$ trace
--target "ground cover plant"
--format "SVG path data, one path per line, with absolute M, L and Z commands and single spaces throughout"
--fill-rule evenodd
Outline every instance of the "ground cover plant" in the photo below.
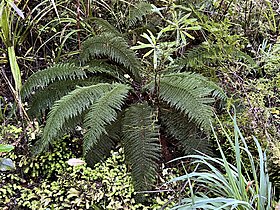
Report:
M 269 178 L 266 153 L 262 151 L 262 149 L 257 139 L 254 137 L 255 146 L 258 151 L 258 162 L 255 161 L 243 135 L 237 125 L 236 116 L 232 118 L 234 125 L 234 135 L 232 140 L 229 132 L 225 129 L 220 121 L 219 122 L 225 135 L 230 143 L 231 148 L 234 152 L 234 156 L 236 160 L 234 165 L 228 161 L 218 139 L 217 138 L 218 147 L 220 152 L 221 158 L 210 157 L 209 155 L 201 153 L 198 155 L 192 155 L 177 159 L 175 161 L 181 160 L 185 158 L 190 158 L 194 160 L 190 162 L 196 165 L 195 170 L 179 177 L 174 178 L 171 182 L 185 181 L 186 185 L 190 187 L 191 193 L 189 197 L 183 197 L 173 209 L 195 209 L 199 208 L 206 209 L 270 209 L 277 204 L 273 204 L 274 196 L 272 185 Z M 250 162 L 249 166 L 243 161 L 247 158 L 249 158 Z
M 179 191 L 180 185 L 175 181 L 173 188 L 160 183 L 162 166 L 171 176 L 173 169 L 166 169 L 166 165 L 181 169 L 175 162 L 167 163 L 171 159 L 186 155 L 193 155 L 201 161 L 205 156 L 197 156 L 201 152 L 213 161 L 222 151 L 228 162 L 234 165 L 239 161 L 230 140 L 237 135 L 232 131 L 235 126 L 227 112 L 233 105 L 240 131 L 252 157 L 241 147 L 242 169 L 251 168 L 252 161 L 260 163 L 260 148 L 255 146 L 255 137 L 267 156 L 267 168 L 274 195 L 270 208 L 277 208 L 276 204 L 279 199 L 280 167 L 279 78 L 280 57 L 279 50 L 279 4 L 277 0 L 233 0 L 194 0 L 190 1 L 168 0 L 146 1 L 135 0 L 123 1 L 87 1 L 83 0 L 31 1 L 26 0 L 17 1 L 3 0 L 0 4 L 0 36 L 1 40 L 0 71 L 0 145 L 13 145 L 13 150 L 0 153 L 6 171 L 1 172 L 3 195 L 1 208 L 18 208 L 35 209 L 38 204 L 42 208 L 59 208 L 59 199 L 65 200 L 65 208 L 161 208 L 169 208 L 177 195 L 191 198 L 196 189 L 186 185 Z M 120 190 L 122 195 L 116 193 L 118 187 L 105 184 L 100 189 L 96 186 L 103 181 L 111 180 L 115 177 L 124 177 L 126 189 Z M 82 158 L 87 164 L 75 170 L 65 163 L 72 158 Z M 247 203 L 253 194 L 260 194 L 253 184 L 248 187 L 247 197 L 233 198 Z M 121 151 L 121 160 L 105 166 L 115 153 Z M 107 166 L 116 170 L 111 177 L 102 174 Z M 270 204 L 260 207 L 256 200 L 250 200 L 253 208 L 266 208 Z M 209 128 L 212 121 L 220 148 Z M 213 112 L 219 117 L 223 126 L 213 120 Z M 98 180 L 92 179 L 96 174 L 92 171 L 101 169 Z M 193 171 L 194 166 L 188 162 L 184 166 Z M 46 195 L 52 190 L 57 193 L 52 197 Z M 193 183 L 199 182 L 200 177 L 194 177 Z M 220 168 L 227 164 L 221 160 Z M 260 171 L 256 170 L 255 176 L 259 177 Z M 224 133 L 222 127 L 227 131 L 229 138 Z M 58 152 L 57 145 L 63 145 Z M 144 193 L 138 193 L 142 190 L 149 190 Z M 216 207 L 224 205 L 218 202 Z M 73 182 L 65 177 L 72 177 Z M 214 191 L 208 198 L 213 198 Z M 251 180 L 255 178 L 249 173 Z M 204 173 L 211 173 L 210 169 Z

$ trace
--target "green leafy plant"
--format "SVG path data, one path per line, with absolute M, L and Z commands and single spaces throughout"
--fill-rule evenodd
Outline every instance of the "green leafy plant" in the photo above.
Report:
M 273 194 L 272 187 L 267 170 L 267 160 L 266 153 L 262 151 L 260 144 L 255 137 L 254 140 L 258 153 L 258 162 L 255 161 L 242 134 L 237 125 L 236 118 L 235 115 L 232 119 L 234 123 L 234 140 L 232 140 L 230 136 L 223 126 L 221 122 L 219 122 L 225 135 L 230 143 L 236 159 L 236 163 L 234 165 L 229 162 L 226 157 L 226 153 L 222 149 L 217 138 L 218 147 L 220 152 L 221 158 L 214 158 L 202 153 L 198 155 L 193 155 L 181 158 L 179 159 L 192 158 L 192 164 L 197 165 L 196 170 L 185 175 L 173 179 L 172 182 L 185 181 L 191 190 L 191 196 L 187 198 L 182 198 L 181 201 L 172 209 L 183 209 L 188 208 L 195 209 L 199 208 L 206 209 L 257 209 L 261 210 L 266 209 L 271 209 L 273 205 Z M 244 157 L 249 158 L 250 162 L 250 166 L 249 168 L 243 163 Z M 196 186 L 201 186 L 200 191 Z M 217 137 L 213 130 L 215 138 Z M 205 169 L 200 169 L 201 167 Z
M 11 151 L 6 155 L 18 164 L 17 168 L 13 173 L 5 172 L 1 172 L 0 195 L 0 208 L 37 209 L 79 209 L 158 209 L 163 204 L 168 201 L 170 195 L 161 193 L 157 195 L 153 194 L 148 197 L 147 203 L 143 204 L 137 203 L 135 199 L 135 191 L 132 182 L 130 170 L 125 163 L 124 149 L 119 147 L 110 152 L 108 157 L 91 168 L 85 164 L 73 167 L 68 165 L 68 159 L 80 157 L 81 153 L 81 149 L 78 145 L 81 140 L 74 138 L 69 138 L 69 136 L 65 136 L 62 141 L 54 142 L 50 151 L 38 157 L 31 157 L 27 154 L 21 154 Z M 171 174 L 175 175 L 172 169 L 165 169 L 161 176 L 164 183 L 171 178 Z
M 215 84 L 198 74 L 187 72 L 165 72 L 161 60 L 157 61 L 160 65 L 154 67 L 152 71 L 143 71 L 141 64 L 127 44 L 125 38 L 106 32 L 88 39 L 83 44 L 79 62 L 59 64 L 34 74 L 28 79 L 23 88 L 22 93 L 23 98 L 32 97 L 31 112 L 38 116 L 47 109 L 51 107 L 42 137 L 37 143 L 35 151 L 39 153 L 43 151 L 62 134 L 78 125 L 83 125 L 83 132 L 84 136 L 83 147 L 84 154 L 89 161 L 96 162 L 109 152 L 116 142 L 121 142 L 124 147 L 126 158 L 132 169 L 132 176 L 135 183 L 136 190 L 145 189 L 155 181 L 157 165 L 160 159 L 161 145 L 163 150 L 169 149 L 162 143 L 164 136 L 175 136 L 178 141 L 187 145 L 188 136 L 178 132 L 172 127 L 168 133 L 163 132 L 165 127 L 170 127 L 173 121 L 177 126 L 191 124 L 209 131 L 210 126 L 209 121 L 212 114 L 212 109 L 210 105 L 214 100 L 213 96 L 224 97 L 222 90 Z M 168 123 L 164 123 L 167 115 L 171 116 L 175 113 L 179 115 L 179 119 L 170 117 Z M 159 47 L 155 53 L 161 51 L 165 57 L 164 48 Z

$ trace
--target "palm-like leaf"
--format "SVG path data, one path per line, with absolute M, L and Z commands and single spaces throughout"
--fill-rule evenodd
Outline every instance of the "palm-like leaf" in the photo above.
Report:
M 128 86 L 121 84 L 114 84 L 113 89 L 109 91 L 104 94 L 92 104 L 89 111 L 85 117 L 84 124 L 87 129 L 84 138 L 84 153 L 86 154 L 94 144 L 96 144 L 98 140 L 106 131 L 105 126 L 116 120 L 117 114 L 116 110 L 121 110 L 121 106 L 122 106 L 127 95 L 129 90 Z
M 123 123 L 122 136 L 125 152 L 125 156 L 131 165 L 132 169 L 132 175 L 136 190 L 140 190 L 147 189 L 149 185 L 155 180 L 156 174 L 157 162 L 160 157 L 159 132 L 159 128 L 156 124 L 156 118 L 154 110 L 146 103 L 142 104 L 137 104 L 133 105 L 127 109 L 124 115 Z

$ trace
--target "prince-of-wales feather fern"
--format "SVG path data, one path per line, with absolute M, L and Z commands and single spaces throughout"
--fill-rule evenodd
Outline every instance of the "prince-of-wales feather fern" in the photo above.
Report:
M 180 126 L 177 132 L 175 124 L 179 126 L 185 122 L 204 130 L 208 129 L 212 111 L 210 104 L 214 101 L 214 97 L 223 97 L 223 92 L 217 85 L 197 73 L 181 72 L 164 74 L 160 75 L 160 86 L 157 97 L 154 93 L 154 77 L 149 82 L 141 69 L 141 64 L 123 37 L 108 33 L 102 33 L 86 40 L 83 44 L 80 60 L 75 64 L 57 64 L 47 69 L 33 74 L 26 82 L 22 94 L 25 99 L 31 96 L 30 112 L 35 116 L 41 116 L 35 112 L 43 112 L 50 108 L 42 137 L 35 145 L 35 152 L 40 153 L 47 149 L 49 145 L 70 129 L 74 129 L 77 124 L 81 123 L 85 131 L 83 144 L 84 154 L 88 163 L 93 164 L 102 159 L 104 155 L 108 155 L 113 146 L 119 141 L 124 148 L 127 161 L 131 167 L 132 175 L 136 190 L 148 190 L 155 180 L 157 166 L 160 160 L 161 148 L 160 140 L 162 130 L 170 136 L 178 140 L 186 151 L 201 145 L 200 139 L 196 142 L 194 138 L 188 145 L 188 132 L 184 132 Z M 191 131 L 195 129 L 187 129 Z

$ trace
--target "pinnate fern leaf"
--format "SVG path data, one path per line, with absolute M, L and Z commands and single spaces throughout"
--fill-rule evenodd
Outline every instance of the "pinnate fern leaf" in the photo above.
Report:
M 132 26 L 136 24 L 138 21 L 142 21 L 143 17 L 144 16 L 149 14 L 152 13 L 152 9 L 153 9 L 151 4 L 150 3 L 141 1 L 142 2 L 137 3 L 137 4 L 130 7 L 129 14 L 127 18 L 128 26 Z
M 88 86 L 102 82 L 108 82 L 108 80 L 107 80 L 102 77 L 101 77 L 95 76 L 97 77 L 93 77 L 84 79 L 79 79 L 62 81 L 58 81 L 51 84 L 45 88 L 36 92 L 35 93 L 32 97 L 30 108 L 27 113 L 31 116 L 38 117 L 42 113 L 43 113 L 48 109 L 49 109 L 53 106 L 54 102 L 58 100 L 65 95 L 72 91 L 77 87 L 75 86 Z
M 84 42 L 81 54 L 81 58 L 83 62 L 87 62 L 95 57 L 105 56 L 127 68 L 131 72 L 134 79 L 139 80 L 139 74 L 140 64 L 133 51 L 129 47 L 126 42 L 123 38 L 110 33 L 102 33 L 102 34 L 88 39 Z
M 166 133 L 172 136 L 176 139 L 177 139 L 181 149 L 186 155 L 195 154 L 197 149 L 197 151 L 202 151 L 208 155 L 212 155 L 213 153 L 211 149 L 211 144 L 208 140 L 207 138 L 194 123 L 190 122 L 190 121 L 187 116 L 172 109 L 161 109 L 160 116 L 161 122 L 165 129 Z
M 154 183 L 156 176 L 157 161 L 158 163 L 160 156 L 159 132 L 159 128 L 157 125 L 156 116 L 154 110 L 146 103 L 141 104 L 135 104 L 129 107 L 125 112 L 123 121 L 122 138 L 125 152 L 125 156 L 131 165 L 132 171 L 132 177 L 135 184 L 135 190 L 146 190 L 149 188 L 149 184 Z
M 252 68 L 258 68 L 258 66 L 252 57 L 236 48 L 230 45 L 225 45 L 221 46 L 217 44 L 204 43 L 196 47 L 191 49 L 186 52 L 182 58 L 178 59 L 175 63 L 177 67 L 182 68 L 184 67 L 192 69 L 201 69 L 210 68 L 210 64 L 214 64 L 216 63 L 220 65 L 224 62 L 226 61 L 243 60 L 245 64 Z
M 189 119 L 205 129 L 209 129 L 210 127 L 209 121 L 212 115 L 212 108 L 208 105 L 213 102 L 214 102 L 214 98 L 209 97 L 214 91 L 218 91 L 220 90 L 215 88 L 215 84 L 209 81 L 210 86 L 205 82 L 206 80 L 200 75 L 192 73 L 175 73 L 173 74 L 164 75 L 161 79 L 160 84 L 160 90 L 159 95 L 162 100 L 166 102 L 171 106 L 187 115 Z
M 96 100 L 111 89 L 111 84 L 101 83 L 100 84 L 83 87 L 79 87 L 67 95 L 63 97 L 59 100 L 55 102 L 48 116 L 47 122 L 43 132 L 43 136 L 37 143 L 37 153 L 41 152 L 48 146 L 50 142 L 60 134 L 65 122 L 70 119 L 76 117 L 82 113 L 92 105 L 95 100 Z
M 96 144 L 98 140 L 102 134 L 106 133 L 106 126 L 116 120 L 117 114 L 117 110 L 121 110 L 121 108 L 128 93 L 129 89 L 127 85 L 115 83 L 112 89 L 104 94 L 92 104 L 89 111 L 85 117 L 84 124 L 87 130 L 84 136 L 84 145 L 83 143 L 84 151 L 85 155 L 95 143 Z
M 92 167 L 97 163 L 103 160 L 110 155 L 111 150 L 115 148 L 113 147 L 116 146 L 116 142 L 119 142 L 120 138 L 121 125 L 120 118 L 119 119 L 120 113 L 116 121 L 106 127 L 106 133 L 102 134 L 98 141 L 95 143 L 87 153 L 85 157 L 86 159 L 87 164 Z
M 95 24 L 99 27 L 102 32 L 106 32 L 108 33 L 115 34 L 117 36 L 122 36 L 122 34 L 113 26 L 107 21 L 101 18 L 94 17 L 90 19 L 93 20 Z
M 56 80 L 78 79 L 86 78 L 86 74 L 83 68 L 79 67 L 72 63 L 67 63 L 65 64 L 57 64 L 44 70 L 34 73 L 26 82 L 23 87 L 22 92 L 22 97 L 25 98 L 29 96 L 32 92 L 33 91 L 37 89 L 42 89 L 50 84 Z

